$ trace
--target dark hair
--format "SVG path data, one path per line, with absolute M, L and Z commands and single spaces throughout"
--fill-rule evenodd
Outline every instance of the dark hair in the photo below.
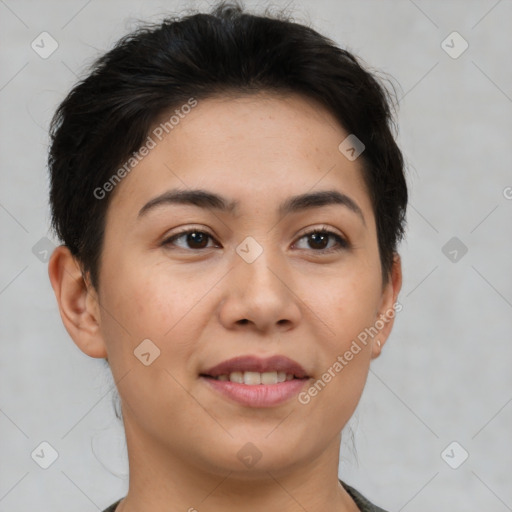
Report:
M 141 147 L 155 123 L 164 113 L 188 102 L 192 98 L 200 99 L 265 91 L 285 94 L 298 93 L 318 101 L 330 111 L 348 133 L 353 134 L 366 146 L 360 158 L 376 221 L 383 280 L 387 283 L 397 245 L 404 235 L 407 194 L 403 157 L 392 135 L 391 94 L 354 56 L 311 28 L 280 16 L 248 14 L 238 3 L 222 2 L 214 6 L 210 14 L 197 13 L 178 18 L 166 18 L 160 23 L 141 26 L 118 41 L 114 48 L 94 62 L 90 74 L 73 88 L 57 109 L 50 126 L 51 143 L 48 160 L 50 175 L 50 197 L 53 228 L 58 236 L 80 263 L 83 272 L 89 273 L 94 288 L 99 286 L 99 267 L 107 208 L 112 195 L 99 200 L 95 191 L 109 180 L 120 166 Z

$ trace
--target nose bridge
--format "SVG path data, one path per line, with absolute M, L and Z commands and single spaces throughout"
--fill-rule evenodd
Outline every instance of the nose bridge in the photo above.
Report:
M 283 273 L 283 265 L 281 264 L 277 249 L 272 247 L 271 238 L 267 236 L 264 241 L 261 237 L 258 242 L 254 237 L 248 237 L 237 247 L 236 251 L 241 260 L 237 266 L 242 281 L 245 285 L 244 290 L 248 292 L 268 294 L 275 294 L 282 295 L 284 285 L 278 273 Z
M 285 259 L 276 247 L 271 247 L 271 240 L 267 237 L 258 241 L 251 237 L 247 237 L 236 249 L 238 261 L 233 269 L 221 315 L 223 321 L 230 325 L 237 323 L 249 321 L 261 329 L 274 325 L 298 321 L 300 313 L 296 298 L 287 282 L 291 279 L 286 269 Z

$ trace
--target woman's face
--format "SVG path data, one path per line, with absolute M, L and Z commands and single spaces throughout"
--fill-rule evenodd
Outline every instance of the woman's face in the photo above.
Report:
M 350 160 L 337 148 L 348 135 L 328 112 L 315 103 L 298 96 L 260 95 L 199 101 L 161 141 L 153 135 L 156 146 L 121 180 L 109 206 L 101 262 L 97 338 L 82 350 L 108 359 L 120 394 L 129 446 L 155 455 L 167 453 L 198 467 L 219 473 L 273 470 L 273 475 L 319 456 L 339 439 L 338 435 L 355 410 L 366 380 L 371 358 L 379 354 L 378 339 L 383 345 L 393 324 L 389 315 L 400 288 L 400 264 L 396 263 L 391 281 L 383 288 L 375 221 L 368 192 L 363 181 L 360 159 Z M 216 381 L 202 375 L 221 362 L 244 355 L 264 359 L 277 355 L 288 357 L 304 369 L 308 378 L 250 389 L 248 395 L 238 396 L 242 385 Z M 216 198 L 193 202 L 172 200 L 173 191 L 190 192 L 197 189 L 222 198 L 227 206 L 223 209 Z M 329 191 L 332 199 L 290 202 L 292 198 Z M 368 330 L 378 324 L 379 334 L 368 335 Z M 185 229 L 193 234 L 172 237 Z M 315 230 L 333 234 L 306 235 Z M 233 387 L 233 395 L 223 391 Z

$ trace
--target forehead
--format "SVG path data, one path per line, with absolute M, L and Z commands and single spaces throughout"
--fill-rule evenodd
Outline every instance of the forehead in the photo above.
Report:
M 260 92 L 261 93 L 215 97 L 199 101 L 197 107 L 183 118 L 172 132 L 176 137 L 169 137 L 169 143 L 176 145 L 185 143 L 189 147 L 198 144 L 209 149 L 230 147 L 230 153 L 226 157 L 233 157 L 233 150 L 239 148 L 241 155 L 244 150 L 257 151 L 257 147 L 261 145 L 262 155 L 271 147 L 277 154 L 285 151 L 291 155 L 293 149 L 298 152 L 308 152 L 313 147 L 325 146 L 338 139 L 344 131 L 331 113 L 319 103 L 312 99 L 295 93 L 291 94 Z M 159 124 L 169 118 L 167 113 L 158 118 Z M 300 143 L 293 148 L 286 142 Z
M 344 187 L 365 195 L 365 188 L 359 161 L 350 161 L 340 153 L 338 146 L 348 134 L 332 114 L 315 100 L 296 94 L 257 93 L 257 94 L 217 97 L 199 100 L 193 108 L 180 111 L 179 107 L 162 114 L 149 132 L 154 146 L 149 152 L 118 185 L 110 208 L 125 208 L 129 202 L 136 207 L 167 188 L 208 188 L 245 202 L 256 197 L 262 200 L 271 197 L 274 192 L 289 195 L 314 188 L 317 183 L 320 188 Z M 359 197 L 364 203 L 369 198 Z M 163 133 L 160 139 L 155 135 Z

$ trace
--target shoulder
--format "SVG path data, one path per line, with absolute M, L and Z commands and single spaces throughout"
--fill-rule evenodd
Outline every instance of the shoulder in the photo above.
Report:
M 361 511 L 362 512 L 387 512 L 379 507 L 373 504 L 358 491 L 354 488 L 339 479 L 340 483 L 352 498 Z
M 373 504 L 358 491 L 354 488 L 344 482 L 340 479 L 340 483 L 352 498 L 358 507 L 360 508 L 361 512 L 387 512 L 379 507 Z M 116 507 L 120 502 L 122 498 L 121 498 L 106 509 L 102 512 L 115 512 Z
M 117 506 L 123 498 L 120 498 L 120 499 L 111 505 L 102 512 L 115 512 L 115 510 Z

